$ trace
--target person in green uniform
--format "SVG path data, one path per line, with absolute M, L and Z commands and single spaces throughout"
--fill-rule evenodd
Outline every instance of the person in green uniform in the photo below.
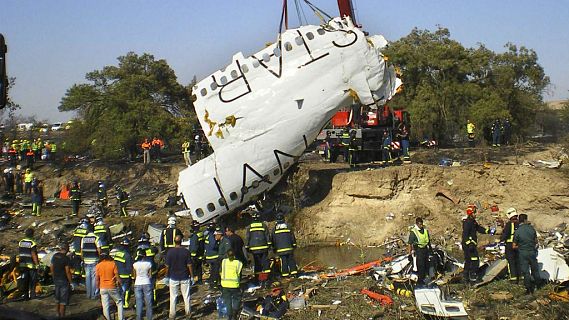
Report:
M 526 289 L 526 294 L 530 294 L 534 292 L 536 288 L 541 287 L 543 283 L 539 273 L 539 268 L 537 260 L 537 248 L 538 244 L 536 231 L 532 225 L 528 221 L 528 216 L 525 214 L 519 214 L 519 221 L 520 225 L 514 234 L 514 240 L 513 247 L 519 251 L 519 260 L 521 273 L 524 278 L 524 285 Z

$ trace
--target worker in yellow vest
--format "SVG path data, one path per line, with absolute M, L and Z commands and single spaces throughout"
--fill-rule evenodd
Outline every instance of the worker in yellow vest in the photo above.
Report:
M 424 226 L 422 217 L 416 217 L 416 224 L 411 229 L 409 236 L 409 259 L 412 260 L 415 258 L 415 265 L 417 273 L 417 285 L 424 285 L 425 278 L 428 271 L 429 251 L 432 250 L 431 247 L 430 239 L 428 230 Z
M 31 194 L 32 188 L 32 181 L 34 177 L 34 175 L 30 168 L 28 168 L 25 170 L 24 179 L 24 193 L 27 194 Z
M 227 309 L 227 314 L 229 319 L 237 319 L 237 313 L 240 308 L 241 300 L 242 296 L 240 288 L 241 270 L 242 272 L 243 263 L 235 258 L 235 255 L 232 249 L 227 250 L 227 258 L 222 260 L 221 269 L 221 275 L 222 298 Z
M 190 156 L 190 142 L 187 140 L 183 142 L 181 148 L 182 146 L 182 152 L 186 166 L 190 166 L 192 164 Z

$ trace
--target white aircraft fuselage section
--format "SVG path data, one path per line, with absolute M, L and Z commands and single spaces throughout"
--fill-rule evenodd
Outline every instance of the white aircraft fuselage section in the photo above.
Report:
M 230 65 L 199 82 L 194 88 L 196 114 L 214 151 L 212 155 L 181 171 L 178 182 L 178 193 L 182 195 L 185 203 L 194 219 L 204 222 L 243 206 L 260 194 L 273 187 L 316 137 L 324 125 L 340 107 L 351 104 L 354 98 L 367 105 L 381 105 L 391 98 L 400 84 L 393 68 L 388 66 L 380 51 L 388 42 L 381 36 L 366 37 L 349 19 L 336 18 L 324 26 L 303 26 L 297 29 L 286 30 L 276 43 L 246 58 L 240 52 L 234 56 Z

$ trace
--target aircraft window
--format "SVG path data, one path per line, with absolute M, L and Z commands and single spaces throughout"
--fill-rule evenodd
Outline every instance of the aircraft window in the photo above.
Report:
M 306 35 L 306 36 L 309 40 L 313 40 L 314 38 L 314 34 L 312 32 L 308 32 Z
M 290 164 L 289 162 L 285 162 L 283 167 L 286 169 L 287 168 L 291 165 Z
M 295 38 L 295 43 L 298 45 L 302 45 L 303 43 L 303 38 L 299 36 Z
M 269 62 L 270 60 L 270 55 L 268 53 L 264 53 L 262 57 L 262 60 L 265 62 Z
M 249 70 L 248 66 L 247 65 L 243 65 L 242 64 L 241 69 L 243 73 L 247 73 Z
M 291 51 L 293 48 L 290 42 L 286 42 L 284 46 L 286 51 Z
M 260 64 L 258 60 L 256 59 L 254 60 L 253 60 L 252 64 L 254 68 L 260 67 L 259 66 Z
M 234 71 L 231 71 L 231 75 L 232 79 L 236 79 L 238 75 L 236 70 L 232 70 Z
M 274 176 L 278 176 L 280 172 L 280 171 L 278 168 L 273 170 L 273 174 Z
M 325 30 L 321 28 L 319 28 L 318 30 L 317 28 L 317 33 L 320 35 L 324 35 L 325 34 Z
M 213 203 L 209 203 L 207 206 L 208 211 L 211 212 L 215 211 L 215 205 Z
M 259 181 L 256 180 L 252 182 L 252 187 L 254 188 L 258 188 L 259 186 Z
M 207 89 L 206 88 L 202 88 L 202 90 L 200 92 L 201 95 L 204 96 L 207 94 Z
M 241 193 L 243 194 L 247 194 L 248 192 L 248 188 L 244 186 L 244 187 L 241 188 Z
M 236 192 L 231 192 L 230 195 L 230 199 L 233 200 L 237 200 L 238 196 Z
M 226 206 L 226 202 L 225 199 L 221 198 L 220 199 L 219 197 L 218 202 L 220 206 Z
M 227 78 L 226 76 L 222 76 L 220 79 L 221 84 L 223 85 L 227 84 Z
M 201 208 L 197 208 L 195 212 L 197 216 L 198 217 L 200 218 L 204 216 L 204 213 L 202 209 Z
M 270 178 L 268 174 L 264 176 L 264 179 L 267 181 L 269 181 Z
M 212 82 L 210 86 L 211 90 L 213 90 L 217 89 L 217 84 L 214 82 Z
M 280 57 L 281 56 L 281 52 L 279 48 L 277 48 L 279 47 L 275 48 L 273 52 L 276 57 Z

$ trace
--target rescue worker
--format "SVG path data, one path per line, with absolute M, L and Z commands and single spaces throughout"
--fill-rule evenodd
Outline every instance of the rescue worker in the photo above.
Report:
M 182 143 L 181 149 L 182 147 L 182 152 L 183 156 L 186 166 L 191 166 L 192 164 L 192 163 L 190 155 L 190 141 L 186 140 Z
M 151 143 L 151 148 L 153 155 L 156 159 L 156 162 L 160 163 L 161 161 L 161 150 L 164 146 L 164 144 L 162 140 L 156 137 L 154 137 Z
M 79 212 L 79 208 L 81 203 L 81 199 L 82 193 L 80 189 L 78 181 L 74 181 L 72 187 L 70 191 L 70 199 L 72 206 L 72 212 L 71 217 L 73 217 L 77 216 Z
M 218 249 L 219 251 L 219 243 L 216 239 L 215 235 L 216 225 L 213 223 L 208 226 L 207 233 L 205 236 L 204 246 L 205 254 L 205 262 L 209 265 L 210 269 L 209 288 L 212 289 L 216 289 L 219 285 L 219 261 L 220 263 Z
M 54 142 L 51 143 L 50 156 L 50 160 L 53 162 L 55 162 L 57 158 L 58 153 L 57 144 Z
M 219 258 L 220 262 L 227 257 L 227 252 L 232 249 L 231 243 L 228 237 L 226 237 L 224 231 L 219 227 L 217 227 L 214 233 L 216 241 L 219 242 L 219 246 L 218 250 Z
M 150 164 L 151 158 L 150 153 L 151 145 L 147 138 L 146 137 L 144 141 L 141 145 L 141 147 L 143 151 L 143 162 L 145 165 Z
M 172 216 L 168 217 L 167 224 L 167 228 L 163 230 L 160 239 L 160 249 L 166 256 L 168 249 L 175 247 L 174 238 L 175 240 L 176 235 L 181 235 L 183 238 L 183 234 L 176 226 L 176 218 L 173 214 Z
M 99 240 L 100 249 L 103 250 L 108 250 L 111 248 L 112 244 L 112 238 L 109 227 L 104 223 L 104 218 L 100 215 L 95 216 L 94 232 L 97 236 Z
M 283 277 L 296 276 L 298 272 L 297 269 L 297 265 L 294 256 L 294 250 L 297 246 L 295 237 L 293 231 L 286 222 L 283 214 L 279 213 L 276 217 L 276 223 L 271 235 L 273 247 L 273 251 L 278 255 L 281 261 L 281 274 Z
M 27 194 L 31 194 L 31 184 L 34 177 L 34 174 L 29 167 L 25 170 L 24 179 L 24 193 Z
M 188 248 L 191 254 L 192 266 L 195 276 L 197 276 L 197 280 L 196 284 L 202 284 L 203 278 L 203 270 L 202 266 L 204 257 L 204 236 L 200 229 L 199 221 L 193 220 L 192 223 L 189 236 L 189 243 Z
M 268 280 L 268 275 L 270 272 L 268 256 L 268 252 L 269 248 L 272 244 L 268 228 L 260 219 L 260 214 L 255 211 L 252 215 L 252 222 L 246 229 L 245 249 L 253 255 L 254 265 L 254 271 L 260 285 L 266 285 L 266 281 Z
M 23 175 L 19 168 L 19 166 L 18 164 L 14 173 L 15 185 L 15 193 L 18 194 L 22 194 L 23 192 L 23 184 L 22 177 Z
M 106 209 L 108 204 L 107 191 L 106 186 L 103 181 L 99 180 L 98 182 L 97 195 L 97 201 L 104 215 L 106 213 Z
M 242 294 L 240 288 L 241 273 L 243 266 L 242 262 L 235 258 L 235 255 L 232 249 L 227 250 L 227 258 L 224 258 L 221 263 L 221 284 L 222 298 L 227 309 L 228 320 L 237 320 L 240 307 Z
M 466 210 L 467 217 L 463 218 L 462 227 L 462 241 L 461 243 L 464 255 L 465 262 L 464 267 L 464 275 L 463 277 L 466 282 L 474 282 L 478 281 L 479 257 L 477 247 L 477 233 L 489 234 L 494 235 L 495 231 L 495 228 L 485 228 L 479 225 L 476 220 L 476 206 L 472 205 L 469 205 Z
M 35 156 L 33 151 L 31 150 L 33 149 L 28 149 L 28 150 L 26 153 L 26 164 L 27 168 L 29 168 L 33 170 L 33 166 L 35 161 L 34 156 Z
M 505 212 L 509 220 L 504 226 L 501 237 L 500 236 L 500 241 L 505 243 L 505 252 L 506 258 L 508 262 L 508 267 L 509 279 L 512 281 L 518 282 L 520 278 L 519 255 L 518 250 L 514 249 L 513 246 L 514 235 L 519 226 L 517 210 L 514 208 L 510 208 Z
M 97 236 L 95 235 L 93 226 L 89 224 L 87 229 L 88 233 L 85 235 L 81 241 L 81 250 L 85 275 L 85 281 L 86 295 L 88 299 L 96 299 L 98 294 L 96 287 L 95 280 L 95 270 L 101 251 L 99 241 Z
M 150 243 L 150 238 L 149 234 L 145 232 L 141 236 L 138 241 L 137 251 L 137 255 L 136 260 L 140 258 L 138 254 L 140 251 L 144 251 L 146 255 L 140 257 L 142 260 L 150 262 L 152 265 L 152 270 L 151 283 L 153 290 L 153 303 L 157 302 L 156 301 L 156 282 L 158 271 L 158 267 L 156 262 L 155 257 L 158 252 L 158 249 Z
M 469 147 L 475 147 L 475 130 L 476 128 L 474 124 L 469 120 L 467 120 L 467 124 L 466 126 L 468 141 Z
M 509 145 L 510 144 L 511 136 L 511 124 L 509 119 L 507 117 L 503 122 L 503 142 L 505 145 Z
M 128 216 L 127 210 L 127 206 L 129 202 L 129 194 L 118 185 L 114 187 L 117 193 L 116 196 L 120 209 L 120 215 L 125 217 Z
M 324 158 L 330 162 L 332 162 L 331 151 L 332 153 L 332 144 L 331 131 L 326 131 L 326 136 L 324 142 Z
M 31 193 L 32 211 L 32 215 L 39 216 L 37 217 L 41 216 L 41 211 L 43 203 L 44 198 L 43 191 L 43 185 L 38 179 L 34 177 L 31 183 L 32 195 Z
M 342 133 L 340 140 L 340 145 L 342 146 L 343 150 L 344 163 L 345 162 L 349 163 L 349 151 L 350 137 L 350 133 L 348 128 L 345 128 Z
M 415 266 L 417 270 L 417 285 L 425 285 L 425 279 L 428 272 L 429 254 L 432 249 L 428 230 L 424 226 L 422 217 L 416 217 L 416 224 L 411 229 L 409 236 L 409 260 L 412 261 L 415 256 Z
M 392 162 L 391 153 L 391 148 L 392 140 L 388 130 L 385 130 L 383 134 L 382 145 L 382 160 L 379 164 L 387 164 L 391 162 Z
M 8 159 L 10 167 L 15 167 L 17 163 L 17 152 L 13 145 L 12 145 L 8 151 Z
M 495 147 L 499 147 L 501 142 L 501 133 L 502 127 L 499 119 L 496 119 L 492 125 L 491 132 L 492 130 L 492 146 Z
M 524 278 L 524 285 L 526 289 L 526 294 L 532 294 L 536 288 L 538 289 L 546 283 L 540 278 L 540 269 L 537 260 L 538 249 L 537 233 L 533 226 L 528 222 L 528 218 L 526 214 L 519 214 L 519 228 L 514 232 L 513 248 L 519 250 L 520 267 L 521 273 Z
M 410 145 L 409 138 L 409 126 L 404 122 L 400 122 L 398 126 L 398 128 L 397 132 L 401 145 L 403 156 L 403 161 L 406 162 L 410 162 L 409 145 Z
M 71 270 L 73 278 L 74 284 L 79 284 L 82 277 L 83 272 L 82 267 L 82 261 L 81 242 L 83 238 L 87 235 L 89 225 L 88 220 L 84 218 L 80 222 L 78 226 L 74 229 L 72 240 L 70 251 L 71 251 Z
M 24 300 L 34 299 L 36 295 L 35 289 L 38 277 L 37 271 L 39 264 L 39 260 L 37 252 L 37 245 L 33 238 L 34 236 L 34 229 L 28 228 L 25 232 L 25 237 L 20 241 L 18 245 L 20 274 L 21 278 L 20 285 L 20 290 L 23 294 Z
M 289 303 L 285 293 L 283 292 L 282 288 L 276 288 L 272 289 L 270 293 L 263 301 L 262 305 L 258 309 L 259 313 L 263 316 L 269 317 L 273 319 L 279 319 L 284 316 L 289 307 Z
M 118 248 L 111 250 L 111 256 L 115 262 L 117 267 L 121 285 L 122 290 L 121 291 L 123 302 L 124 308 L 129 308 L 129 303 L 130 291 L 132 283 L 132 279 L 131 278 L 133 266 L 133 261 L 131 255 L 129 251 L 130 241 L 125 237 L 121 242 Z
M 194 136 L 195 155 L 196 157 L 196 162 L 200 160 L 202 157 L 202 143 L 200 134 L 199 133 Z
M 349 135 L 350 135 L 348 150 L 348 162 L 350 166 L 350 167 L 355 168 L 358 161 L 358 155 L 357 153 L 359 148 L 358 143 L 358 141 L 356 137 L 356 131 L 352 130 Z

